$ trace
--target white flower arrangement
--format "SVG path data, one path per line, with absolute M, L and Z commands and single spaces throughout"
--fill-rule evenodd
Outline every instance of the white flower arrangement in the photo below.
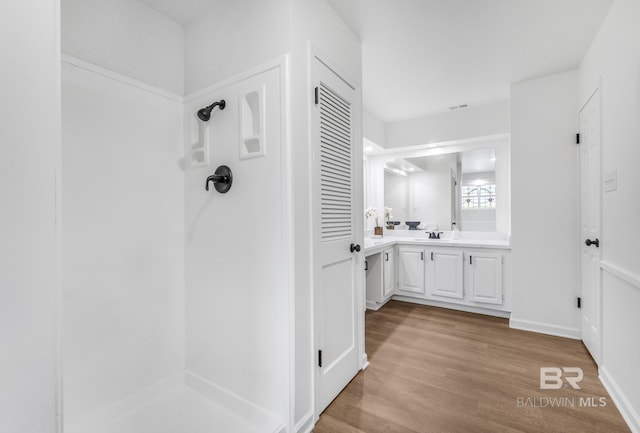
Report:
M 375 217 L 375 221 L 376 227 L 379 225 L 378 222 L 377 210 L 375 208 L 371 207 L 370 207 L 365 210 L 365 218 L 367 219 L 371 217 Z
M 387 222 L 388 223 L 393 216 L 392 213 L 392 208 L 388 207 L 385 207 L 384 210 L 384 215 Z

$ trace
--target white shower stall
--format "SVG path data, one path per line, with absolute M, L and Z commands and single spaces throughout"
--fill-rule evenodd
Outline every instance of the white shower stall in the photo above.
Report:
M 183 94 L 185 28 L 134 0 L 107 1 L 62 1 L 62 282 L 62 392 L 64 433 L 141 433 L 284 432 L 290 422 L 291 316 L 289 193 L 285 115 L 286 57 L 281 55 Z M 232 169 L 233 180 L 230 190 L 222 195 L 204 182 L 222 164 Z M 199 109 L 225 99 L 225 109 L 214 108 L 206 123 L 195 116 Z M 145 53 L 146 58 L 132 57 L 133 53 Z

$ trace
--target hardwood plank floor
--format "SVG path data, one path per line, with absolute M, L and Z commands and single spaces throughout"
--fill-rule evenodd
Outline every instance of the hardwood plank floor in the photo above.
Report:
M 630 432 L 611 399 L 597 378 L 597 368 L 583 344 L 579 341 L 510 329 L 505 319 L 395 301 L 390 301 L 378 312 L 366 312 L 366 350 L 371 364 L 365 371 L 361 371 L 323 413 L 314 429 L 314 433 L 495 433 L 500 432 L 523 433 L 603 433 Z M 540 389 L 540 367 L 581 367 L 585 376 L 577 391 L 567 385 L 558 390 Z M 595 402 L 596 407 L 586 407 L 587 402 Z M 601 397 L 606 406 L 600 408 Z

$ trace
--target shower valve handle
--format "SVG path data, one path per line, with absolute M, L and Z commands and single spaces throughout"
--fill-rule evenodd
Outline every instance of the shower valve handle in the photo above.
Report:
M 220 193 L 224 193 L 228 192 L 231 187 L 233 179 L 232 173 L 230 168 L 224 165 L 220 165 L 216 170 L 214 174 L 207 177 L 205 187 L 206 191 L 209 191 L 209 183 L 212 182 L 214 183 L 214 188 Z

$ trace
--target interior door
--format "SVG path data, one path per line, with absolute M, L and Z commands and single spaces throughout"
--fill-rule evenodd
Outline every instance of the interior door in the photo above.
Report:
M 601 141 L 600 120 L 600 96 L 597 89 L 580 112 L 580 160 L 581 238 L 581 338 L 596 362 L 600 363 L 601 338 L 600 333 L 601 283 L 600 260 L 600 187 L 601 179 L 600 156 Z
M 357 263 L 361 260 L 359 242 L 363 237 L 362 227 L 357 224 L 356 207 L 357 190 L 354 179 L 362 179 L 355 164 L 362 159 L 361 146 L 355 142 L 354 117 L 355 90 L 317 58 L 314 58 L 315 101 L 313 112 L 313 144 L 314 244 L 315 320 L 317 359 L 316 378 L 316 415 L 320 414 L 356 374 L 359 368 L 358 325 L 359 316 Z M 357 216 L 363 220 L 363 213 Z

